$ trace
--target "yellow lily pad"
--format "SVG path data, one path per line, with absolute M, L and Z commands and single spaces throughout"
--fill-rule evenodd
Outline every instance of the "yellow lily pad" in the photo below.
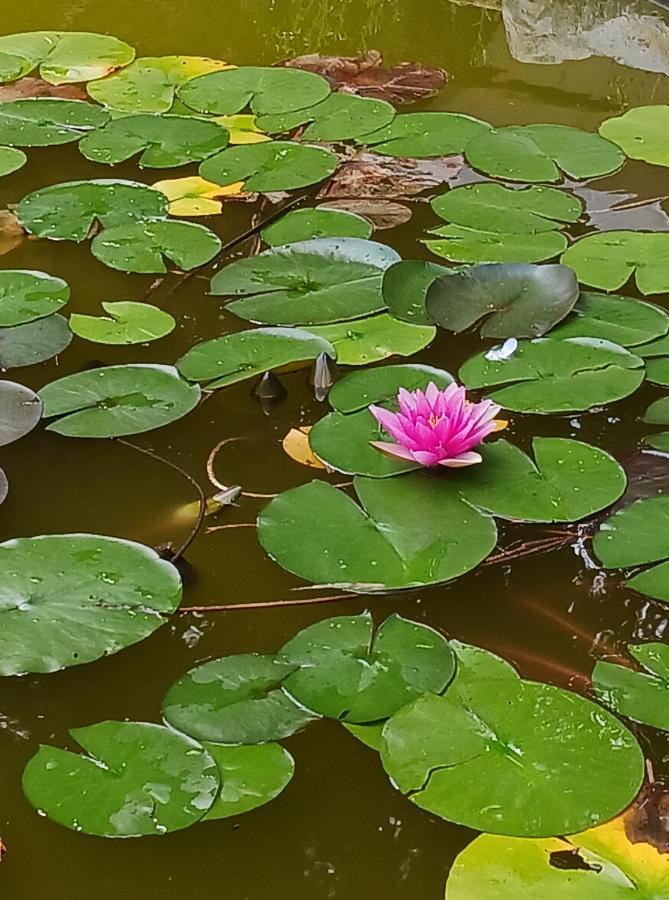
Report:
M 196 217 L 221 214 L 223 206 L 220 197 L 243 196 L 244 182 L 237 182 L 224 187 L 205 180 L 198 176 L 193 176 L 159 181 L 151 186 L 165 195 L 168 199 L 168 211 L 173 216 Z
M 236 114 L 232 115 L 225 115 L 214 117 L 213 121 L 225 127 L 230 133 L 229 144 L 252 144 L 270 141 L 271 137 L 259 129 L 256 125 L 256 116 L 249 114 Z

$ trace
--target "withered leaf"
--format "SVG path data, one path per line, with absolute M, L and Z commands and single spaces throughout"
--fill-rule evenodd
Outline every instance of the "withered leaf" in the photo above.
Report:
M 412 213 L 410 208 L 402 204 L 387 199 L 358 199 L 350 198 L 329 201 L 321 206 L 333 209 L 345 210 L 362 216 L 368 220 L 376 230 L 389 229 L 405 223 L 411 219 Z
M 37 97 L 46 97 L 76 100 L 87 100 L 88 96 L 85 89 L 81 85 L 75 84 L 68 84 L 54 85 L 35 77 L 25 77 L 11 83 L 0 85 L 0 102 Z
M 308 436 L 311 426 L 302 426 L 298 428 L 291 428 L 282 441 L 283 448 L 287 455 L 300 464 L 310 467 L 320 469 L 326 469 L 326 467 L 314 454 L 309 444 Z
M 669 853 L 669 787 L 661 782 L 645 784 L 634 803 L 623 815 L 626 834 L 631 843 L 647 843 L 656 848 L 659 852 L 664 854 Z
M 458 155 L 425 159 L 414 159 L 384 156 L 372 153 L 361 153 L 353 157 L 345 157 L 339 167 L 317 197 L 322 200 L 351 198 L 358 199 L 399 199 L 413 196 L 442 184 L 456 179 L 464 166 L 464 159 Z
M 0 255 L 6 254 L 20 245 L 26 236 L 26 233 L 20 225 L 14 213 L 8 210 L 0 210 Z

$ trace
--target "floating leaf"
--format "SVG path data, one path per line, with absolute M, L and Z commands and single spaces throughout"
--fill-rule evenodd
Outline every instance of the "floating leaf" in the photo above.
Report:
M 462 156 L 452 155 L 430 159 L 395 158 L 369 152 L 358 152 L 354 158 L 345 158 L 319 194 L 319 198 L 328 200 L 340 198 L 367 199 L 405 199 L 416 195 L 457 178 L 465 164 Z
M 413 473 L 400 478 L 383 480 L 355 477 L 354 485 L 362 507 L 336 488 L 322 481 L 314 481 L 280 494 L 265 507 L 258 517 L 258 537 L 267 554 L 283 568 L 307 581 L 362 592 L 385 591 L 444 582 L 470 571 L 491 552 L 496 542 L 496 529 L 493 519 L 478 512 L 459 498 L 446 479 L 432 479 Z
M 45 98 L 31 98 L 0 103 L 0 144 L 23 147 L 40 147 L 67 144 L 78 140 L 90 130 L 101 127 L 108 121 L 109 115 L 105 110 L 83 101 Z
M 21 245 L 26 236 L 14 213 L 8 210 L 0 210 L 0 255 L 6 254 Z
M 428 691 L 442 693 L 455 675 L 455 655 L 446 639 L 430 627 L 407 620 L 398 615 L 390 615 L 374 634 L 371 616 L 368 612 L 357 616 L 329 618 L 305 628 L 283 646 L 277 658 L 297 667 L 285 680 L 284 687 L 303 705 L 325 716 L 355 723 L 373 722 L 387 717 L 406 704 Z
M 406 363 L 408 364 L 389 365 L 372 369 L 351 372 L 334 385 L 329 395 L 329 401 L 334 410 L 346 414 L 364 410 L 372 403 L 387 406 L 395 399 L 400 386 L 411 392 L 419 388 L 424 390 L 432 380 L 438 388 L 443 389 L 453 382 L 453 377 L 446 371 L 425 365 Z
M 37 97 L 47 97 L 74 100 L 87 100 L 86 90 L 79 84 L 72 84 L 54 85 L 40 78 L 30 77 L 24 77 L 10 84 L 0 85 L 0 102 Z
M 650 424 L 665 425 L 669 425 L 669 397 L 664 397 L 649 405 L 641 420 Z M 665 452 L 669 452 L 669 432 L 663 432 L 645 438 L 645 442 L 656 449 Z
M 176 179 L 160 181 L 152 185 L 153 189 L 161 192 L 168 198 L 169 204 L 168 208 L 170 215 L 196 217 L 220 214 L 223 210 L 223 204 L 219 198 L 243 196 L 244 182 L 239 182 L 225 187 L 206 181 L 198 176 L 193 176 Z
M 0 446 L 5 446 L 19 439 L 32 430 L 40 420 L 42 412 L 42 405 L 38 396 L 30 389 L 20 384 L 2 380 L 0 384 Z
M 607 119 L 600 125 L 599 132 L 602 136 L 618 145 L 628 157 L 657 165 L 669 166 L 669 149 L 667 145 L 666 136 L 669 125 L 669 106 L 655 105 L 632 108 L 621 116 Z
M 429 250 L 437 255 L 454 262 L 483 263 L 529 263 L 538 262 L 556 257 L 567 248 L 568 242 L 564 235 L 555 231 L 548 231 L 536 234 L 504 234 L 467 229 L 457 225 L 450 225 L 430 230 L 431 234 L 439 235 L 439 239 L 428 239 L 424 241 Z
M 228 304 L 227 309 L 242 318 L 256 323 L 275 325 L 313 325 L 353 319 L 383 310 L 384 304 L 381 288 L 383 271 L 400 258 L 394 250 L 381 244 L 354 238 L 316 239 L 271 249 L 251 258 L 242 259 L 223 268 L 212 278 L 211 291 L 214 295 L 241 296 L 245 298 Z
M 434 198 L 431 202 L 432 210 L 445 221 L 467 228 L 487 232 L 497 232 L 506 234 L 536 234 L 563 228 L 564 224 L 576 222 L 582 213 L 582 203 L 578 198 L 554 188 L 530 187 L 518 190 L 491 183 L 478 183 L 457 188 Z
M 388 268 L 384 275 L 382 287 L 384 299 L 392 316 L 407 322 L 419 325 L 430 325 L 432 321 L 427 314 L 425 306 L 428 289 L 439 276 L 452 274 L 453 270 L 433 262 L 421 260 L 401 260 Z
M 291 243 L 319 238 L 336 237 L 349 237 L 366 239 L 371 236 L 373 229 L 369 222 L 360 216 L 348 212 L 323 208 L 306 208 L 290 212 L 265 228 L 261 233 L 263 241 L 270 246 L 279 246 Z
M 331 342 L 336 352 L 337 361 L 342 365 L 365 365 L 386 359 L 392 356 L 410 356 L 428 346 L 436 337 L 436 328 L 432 326 L 407 324 L 383 312 L 382 314 L 347 322 L 310 327 L 311 332 Z
M 337 166 L 337 157 L 330 151 L 319 147 L 302 145 L 291 142 L 272 141 L 264 143 L 243 145 L 229 148 L 204 161 L 199 168 L 199 173 L 205 179 L 225 186 L 244 180 L 247 191 L 269 192 L 295 189 L 316 183 L 330 176 Z
M 164 217 L 167 213 L 167 202 L 165 196 L 159 192 L 136 182 L 108 179 L 95 180 L 62 183 L 36 191 L 26 196 L 18 205 L 17 214 L 20 223 L 29 232 L 41 238 L 81 241 L 86 239 L 97 222 L 106 228 Z
M 318 208 L 344 211 L 363 217 L 372 225 L 374 230 L 382 230 L 397 227 L 411 220 L 412 212 L 408 206 L 383 199 L 376 200 L 372 199 L 351 199 L 329 200 Z
M 99 535 L 66 534 L 14 539 L 0 544 L 0 592 L 4 599 L 0 614 L 0 675 L 53 672 L 66 667 L 83 664 L 116 652 L 147 637 L 164 624 L 167 616 L 178 607 L 181 597 L 181 582 L 177 570 L 171 563 L 161 560 L 153 550 L 138 543 Z
M 663 386 L 669 386 L 669 357 L 664 357 L 666 358 L 649 360 L 646 365 L 647 379 L 649 382 Z
M 640 666 L 640 670 L 602 660 L 596 662 L 592 675 L 593 690 L 598 699 L 618 714 L 640 723 L 669 732 L 669 706 L 666 701 L 669 696 L 669 647 L 660 643 L 648 643 L 640 645 L 628 645 L 628 652 Z
M 309 141 L 340 142 L 360 137 L 390 124 L 395 117 L 395 110 L 392 105 L 382 100 L 366 99 L 343 93 L 335 93 L 328 96 L 319 103 L 307 109 L 280 114 L 270 114 L 259 117 L 258 124 L 262 130 L 272 133 L 283 133 L 309 123 L 299 139 Z
M 177 367 L 182 376 L 192 381 L 206 382 L 208 391 L 221 388 L 252 377 L 257 377 L 267 371 L 291 364 L 316 359 L 322 352 L 335 359 L 335 350 L 329 341 L 301 329 L 259 328 L 230 334 L 194 345 L 177 362 Z
M 669 355 L 669 335 L 665 335 L 653 341 L 636 348 L 635 351 L 638 355 L 644 358 L 649 358 Z M 645 304 L 657 312 L 667 315 L 665 311 L 651 304 Z
M 241 654 L 216 659 L 192 669 L 173 684 L 164 698 L 162 712 L 167 722 L 175 728 L 197 739 L 226 744 L 253 744 L 285 738 L 319 717 L 313 712 L 300 705 L 284 688 L 281 683 L 296 666 L 284 663 L 273 656 L 253 654 Z
M 34 807 L 57 823 L 75 831 L 105 837 L 134 837 L 163 834 L 185 828 L 201 819 L 212 806 L 219 791 L 220 780 L 216 763 L 210 754 L 197 743 L 162 726 L 136 722 L 107 721 L 90 726 L 71 730 L 70 734 L 88 755 L 43 745 L 28 762 L 23 774 L 22 784 L 25 795 Z
M 359 143 L 373 147 L 375 153 L 389 156 L 414 158 L 443 156 L 462 153 L 469 142 L 482 133 L 487 132 L 490 128 L 489 124 L 473 117 L 456 113 L 442 112 L 424 112 L 399 115 L 388 125 L 370 134 L 365 134 L 357 139 Z
M 643 351 L 647 348 L 637 346 L 665 334 L 669 329 L 669 317 L 663 309 L 648 303 L 619 295 L 605 295 L 586 292 L 580 294 L 577 302 L 570 314 L 551 334 L 551 338 L 560 339 L 575 337 L 586 337 L 607 340 L 625 347 L 633 346 L 637 355 L 644 357 L 652 354 L 650 344 L 647 353 Z M 665 352 L 669 353 L 669 341 Z
M 75 83 L 90 81 L 101 78 L 118 68 L 130 64 L 135 56 L 134 48 L 112 36 L 85 32 L 66 32 L 44 31 L 7 35 L 0 38 L 0 82 L 11 81 L 29 74 L 39 66 L 40 77 L 51 84 Z
M 244 144 L 250 144 L 266 142 L 272 139 L 256 125 L 257 117 L 253 115 L 241 114 L 234 114 L 236 115 L 214 117 L 214 121 L 226 128 L 230 135 L 229 139 L 230 143 L 235 145 Z
M 153 364 L 132 364 L 93 369 L 66 376 L 43 387 L 39 393 L 44 409 L 44 418 L 60 417 L 47 426 L 48 430 L 67 436 L 105 438 L 142 433 L 170 423 L 184 416 L 196 406 L 200 398 L 200 386 L 187 384 L 173 367 Z
M 580 282 L 607 291 L 617 290 L 627 283 L 630 277 L 635 276 L 637 287 L 642 294 L 663 293 L 669 291 L 669 233 L 657 233 L 626 231 L 610 231 L 585 236 L 570 246 L 563 255 L 561 261 L 573 269 Z
M 105 106 L 130 113 L 160 113 L 169 112 L 173 106 L 177 88 L 191 79 L 207 73 L 229 68 L 229 64 L 219 60 L 200 57 L 184 56 L 140 57 L 121 72 L 105 79 L 87 86 L 88 93 L 95 100 Z
M 175 264 L 179 269 L 188 271 L 203 265 L 210 261 L 221 250 L 221 242 L 216 234 L 203 226 L 193 223 L 164 220 L 155 220 L 107 228 L 93 239 L 90 252 L 107 266 L 127 272 L 144 273 L 163 273 L 168 270 L 163 257 Z
M 460 379 L 470 388 L 488 388 L 502 385 L 487 396 L 495 402 L 508 409 L 520 412 L 539 413 L 581 411 L 622 399 L 635 391 L 644 379 L 643 361 L 622 347 L 607 341 L 585 338 L 571 338 L 564 340 L 544 339 L 520 342 L 513 355 L 502 360 L 490 360 L 484 352 L 471 358 L 460 368 Z
M 299 463 L 312 468 L 321 469 L 327 468 L 313 453 L 310 446 L 308 437 L 311 427 L 309 426 L 302 426 L 298 428 L 291 428 L 282 440 L 282 446 L 284 451 L 290 458 Z
M 0 177 L 10 174 L 22 168 L 27 163 L 27 155 L 20 150 L 13 147 L 4 147 L 0 146 Z
M 72 335 L 66 319 L 59 315 L 51 315 L 44 318 L 9 328 L 0 328 L 0 370 L 4 370 L 37 364 L 52 358 L 65 350 L 71 342 Z
M 248 106 L 257 116 L 285 113 L 314 106 L 329 95 L 330 88 L 326 80 L 315 74 L 277 67 L 263 67 L 247 66 L 205 75 L 185 84 L 179 91 L 179 99 L 192 109 L 208 115 L 228 115 L 240 112 Z
M 285 788 L 293 777 L 295 767 L 293 758 L 283 747 L 276 743 L 242 746 L 228 746 L 204 742 L 203 747 L 215 761 L 218 769 L 221 786 L 220 791 L 213 804 L 203 817 L 203 822 L 237 816 L 266 804 L 278 796 Z
M 167 115 L 135 115 L 115 119 L 85 137 L 79 144 L 80 152 L 89 160 L 112 165 L 125 161 L 140 153 L 139 165 L 150 168 L 175 167 L 202 160 L 222 150 L 228 143 L 229 133 L 221 125 L 195 118 Z
M 160 338 L 168 334 L 174 329 L 176 322 L 171 315 L 159 308 L 149 304 L 127 301 L 105 302 L 101 304 L 108 316 L 96 316 L 73 314 L 70 318 L 70 327 L 74 334 L 87 340 L 103 344 L 124 345 L 149 342 Z
M 669 431 L 666 431 L 655 434 L 651 436 L 647 436 L 644 440 L 647 445 L 663 453 L 669 454 Z
M 476 136 L 466 145 L 465 154 L 469 164 L 491 176 L 513 181 L 530 182 L 558 182 L 563 174 L 578 180 L 605 175 L 615 171 L 623 165 L 626 157 L 615 144 L 597 135 L 566 126 L 549 124 L 537 124 L 525 126 L 511 126 L 487 131 Z
M 543 266 L 517 264 L 472 266 L 459 272 L 440 276 L 427 289 L 427 314 L 430 319 L 445 329 L 458 333 L 470 328 L 486 315 L 492 314 L 480 328 L 481 336 L 486 338 L 525 337 L 540 337 L 565 317 L 574 306 L 579 296 L 578 285 L 573 273 L 568 267 L 560 265 Z
M 18 325 L 48 316 L 60 309 L 68 302 L 70 295 L 69 287 L 65 281 L 43 272 L 24 270 L 0 270 L 0 327 L 5 327 Z

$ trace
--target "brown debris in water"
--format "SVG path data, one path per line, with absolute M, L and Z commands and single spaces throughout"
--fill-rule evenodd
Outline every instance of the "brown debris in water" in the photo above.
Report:
M 68 84 L 54 85 L 35 77 L 25 77 L 11 83 L 0 85 L 0 102 L 37 97 L 42 98 L 57 98 L 75 100 L 87 100 L 88 96 L 83 86 L 76 84 Z
M 645 785 L 634 803 L 624 815 L 625 832 L 631 843 L 648 843 L 661 853 L 665 854 L 669 853 L 669 786 L 660 782 L 652 782 Z

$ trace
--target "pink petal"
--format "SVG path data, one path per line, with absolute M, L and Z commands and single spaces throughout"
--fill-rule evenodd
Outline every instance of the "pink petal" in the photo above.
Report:
M 414 462 L 414 458 L 410 450 L 397 444 L 391 443 L 373 441 L 369 443 L 374 447 L 389 455 Z
M 369 410 L 372 414 L 380 426 L 389 434 L 398 441 L 404 440 L 404 432 L 402 427 L 402 423 L 397 415 L 389 411 L 371 404 Z
M 441 460 L 439 464 L 446 467 L 453 468 L 465 467 L 482 462 L 482 458 L 478 453 L 472 452 L 467 452 L 453 458 Z
M 420 451 L 413 451 L 412 455 L 415 461 L 426 467 L 431 467 L 439 464 L 440 460 L 438 455 L 432 452 L 419 450 Z

